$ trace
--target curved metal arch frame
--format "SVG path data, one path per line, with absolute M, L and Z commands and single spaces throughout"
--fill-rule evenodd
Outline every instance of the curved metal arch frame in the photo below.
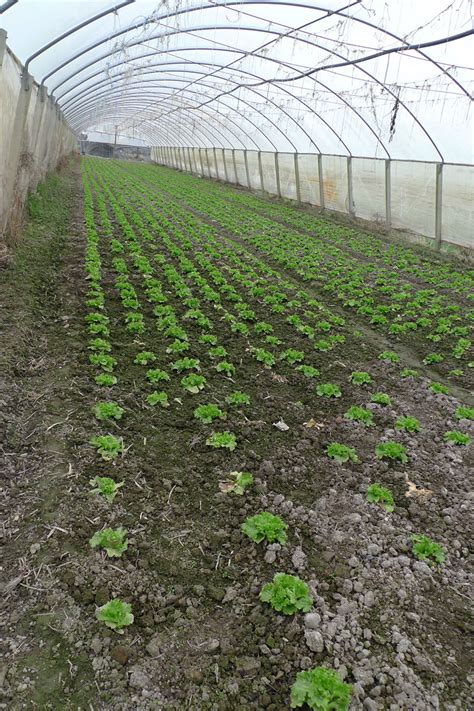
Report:
M 327 85 L 311 76 L 308 78 L 324 87 L 332 93 L 347 106 L 350 110 L 354 112 L 374 136 L 383 149 L 387 156 L 390 157 L 390 153 L 380 137 L 361 114 L 348 102 L 341 97 L 338 93 L 331 90 Z M 222 30 L 231 30 L 230 26 L 209 26 L 205 26 L 183 30 L 174 30 L 150 37 L 148 41 L 155 39 L 162 39 L 166 37 L 198 31 L 208 31 L 217 29 Z M 52 90 L 51 95 L 60 86 L 78 73 L 83 71 L 90 66 L 110 56 L 115 50 L 111 50 L 110 52 L 100 57 L 93 60 L 66 79 L 58 85 Z M 441 157 L 442 158 L 441 154 L 421 123 L 411 111 L 401 100 L 399 104 L 404 107 L 414 120 L 425 133 Z M 338 140 L 344 144 L 343 140 L 325 119 L 324 119 L 305 102 L 303 102 L 306 108 L 310 110 L 337 136 Z M 398 97 L 373 75 L 363 69 L 359 70 L 371 77 L 378 85 L 384 87 L 397 101 Z M 267 30 L 250 27 L 244 27 L 243 30 L 274 34 Z M 245 88 L 250 89 L 261 85 L 266 82 L 261 82 L 254 85 L 241 85 Z M 142 44 L 142 40 L 137 40 L 126 46 L 131 47 Z M 312 46 L 320 47 L 317 43 L 299 39 Z M 270 60 L 282 66 L 288 66 L 285 63 L 275 59 Z M 250 53 L 235 49 L 234 52 L 243 54 L 243 57 L 252 53 Z M 281 90 L 285 90 L 275 81 L 271 82 L 273 86 L 277 86 Z M 286 92 L 295 100 L 296 96 L 290 92 Z M 259 56 L 259 59 L 268 60 L 271 58 Z M 228 94 L 233 92 L 225 92 L 219 96 Z M 349 155 L 352 155 L 351 151 L 346 147 Z M 226 65 L 221 68 L 227 68 L 231 65 Z M 213 102 L 215 100 L 221 97 L 214 97 Z M 332 51 L 321 48 L 330 53 Z
M 193 127 L 195 131 L 200 133 L 204 136 L 203 147 L 207 147 L 207 142 L 217 140 L 222 148 L 224 147 L 224 134 L 214 127 L 218 134 L 217 138 L 206 122 L 204 131 L 204 125 L 198 125 L 198 127 Z M 141 108 L 142 104 L 138 102 L 136 96 L 130 96 L 128 101 L 124 101 L 120 102 L 119 106 L 132 106 L 137 110 Z M 186 127 L 182 126 L 178 127 L 177 132 L 173 130 L 172 133 L 176 135 L 177 142 L 181 143 L 179 131 L 184 134 L 189 135 L 192 143 L 193 134 L 187 125 Z M 100 116 L 101 119 L 106 116 L 110 116 L 110 108 L 105 107 L 97 111 L 96 117 Z M 115 118 L 121 118 L 129 114 L 115 113 L 111 115 Z M 77 118 L 78 121 L 82 121 L 84 117 L 90 115 L 82 113 Z M 166 99 L 172 95 L 160 93 L 159 95 Z M 86 127 L 79 123 L 78 130 Z M 259 145 L 250 139 L 257 149 Z M 239 142 L 244 146 L 246 145 L 238 138 Z M 207 130 L 211 135 L 210 139 L 206 132 Z M 176 126 L 176 124 L 171 123 L 171 126 Z M 231 133 L 230 129 L 225 128 Z
M 240 101 L 248 106 L 276 129 L 284 138 L 296 152 L 297 148 L 293 142 L 280 128 L 274 121 L 253 105 L 244 99 L 239 97 L 238 101 Z M 318 146 L 306 131 L 298 124 L 296 120 L 281 107 L 271 100 L 270 103 L 287 116 L 304 133 L 314 146 L 319 153 Z M 148 72 L 141 72 L 138 83 L 142 82 L 142 78 L 144 74 L 151 74 L 155 75 L 163 73 L 171 73 L 165 70 L 162 72 L 155 70 Z M 201 72 L 187 69 L 175 70 L 175 73 L 201 74 Z M 161 63 L 155 66 L 176 65 L 186 64 L 185 61 L 177 62 Z M 216 87 L 200 81 L 199 85 L 211 88 L 217 90 Z M 220 80 L 238 84 L 238 83 L 226 77 L 219 77 Z M 61 107 L 66 116 L 70 108 L 65 106 Z M 204 63 L 208 66 L 221 66 L 211 63 Z M 266 140 L 272 144 L 276 148 L 271 140 L 265 135 Z M 341 142 L 350 154 L 349 150 L 341 138 Z M 101 84 L 107 83 L 110 79 L 105 79 Z M 259 97 L 264 98 L 259 92 L 255 92 Z M 260 131 L 259 127 L 255 123 L 255 127 Z M 229 107 L 230 109 L 236 111 L 234 107 Z M 96 85 L 92 89 L 100 88 Z M 130 83 L 126 86 L 131 86 L 134 84 Z M 193 61 L 192 66 L 197 66 Z M 182 81 L 179 78 L 175 81 Z M 242 116 L 248 120 L 248 117 Z M 143 80 L 145 82 L 151 80 Z
M 326 120 L 322 116 L 299 97 L 294 95 L 283 87 L 278 87 L 278 89 L 289 96 L 295 101 L 301 104 L 315 116 L 318 120 L 322 121 L 325 125 L 336 137 L 346 150 L 348 155 L 352 155 L 351 150 L 342 138 Z M 253 89 L 251 89 L 259 98 L 263 98 L 293 122 L 299 130 L 303 132 L 311 145 L 313 145 L 318 153 L 320 152 L 319 147 L 309 133 L 285 109 L 277 104 L 272 100 Z M 389 153 L 383 142 L 377 135 L 357 110 L 335 92 L 318 80 L 314 80 L 329 90 L 334 95 L 356 113 L 374 135 L 389 158 Z M 189 61 L 182 58 L 179 63 L 186 64 L 190 64 L 194 66 L 212 66 L 221 67 L 222 65 L 209 62 L 199 61 Z M 171 54 L 170 50 L 161 50 L 150 54 L 142 55 L 140 58 L 147 56 L 154 56 L 157 54 Z M 257 75 L 242 69 L 237 69 L 242 74 L 258 78 L 262 78 Z M 221 52 L 227 51 L 234 53 L 246 54 L 242 50 L 222 49 L 217 50 Z M 217 78 L 234 83 L 238 83 L 227 77 L 224 77 L 219 74 L 213 75 Z M 152 66 L 163 66 L 169 64 L 173 64 L 176 62 L 164 63 L 159 62 L 155 65 L 146 65 L 146 69 Z M 210 51 L 205 48 L 185 48 L 185 51 L 200 49 L 204 51 Z M 270 120 L 264 114 L 254 107 L 251 107 L 267 120 Z M 66 111 L 66 107 L 69 102 L 61 105 L 61 110 Z M 123 60 L 121 63 L 117 63 L 115 66 L 120 66 L 128 60 Z M 274 61 L 280 65 L 285 64 L 269 58 L 269 61 Z M 99 85 L 111 80 L 107 77 Z M 86 92 L 92 87 L 86 87 L 81 94 Z M 126 71 L 114 76 L 121 76 L 127 72 Z M 239 97 L 239 100 L 246 104 L 247 102 Z M 241 86 L 247 90 L 247 86 L 238 84 Z M 103 69 L 96 73 L 98 74 L 102 73 Z M 297 151 L 296 147 L 292 144 L 295 151 Z M 96 83 L 93 88 L 98 88 Z M 142 72 L 143 75 L 149 72 Z M 193 70 L 188 70 L 190 74 Z
M 400 103 L 410 114 L 417 124 L 425 134 L 443 161 L 443 157 L 439 149 L 424 126 L 402 101 Z M 242 5 L 263 4 L 268 4 L 268 0 L 260 0 L 260 3 L 252 0 L 240 0 L 240 3 L 232 2 L 223 2 L 219 3 L 220 7 L 232 6 L 238 4 Z M 187 8 L 169 13 L 161 18 L 168 17 L 199 10 L 209 9 L 209 5 L 200 5 L 193 8 Z M 331 13 L 334 14 L 347 17 L 353 21 L 360 22 L 369 26 L 375 26 L 369 23 L 336 10 Z M 441 68 L 437 63 L 424 53 L 419 53 L 438 67 L 454 81 L 447 71 Z M 293 3 L 278 2 L 274 4 L 292 6 L 309 7 L 305 5 Z M 380 27 L 375 28 L 389 36 L 396 37 L 396 35 L 387 31 Z M 324 12 L 328 12 L 326 8 L 308 6 L 312 9 Z M 462 85 L 457 82 L 455 83 L 462 88 L 465 93 L 467 93 Z M 131 31 L 132 27 L 127 27 L 124 32 Z M 47 76 L 49 76 L 60 69 L 57 68 Z M 113 35 L 109 35 L 104 41 L 109 40 Z M 378 82 L 388 90 L 393 95 L 382 82 Z M 293 39 L 301 41 L 300 37 Z M 64 66 L 75 58 L 69 60 Z M 90 47 L 89 49 L 85 51 L 90 51 Z
M 102 93 L 97 96 L 91 97 L 88 100 L 85 104 L 79 104 L 79 106 L 69 114 L 65 114 L 73 123 L 77 111 L 81 111 L 81 109 L 86 108 L 92 104 L 90 103 L 98 100 L 96 99 L 106 98 L 112 96 L 114 96 L 117 91 L 122 93 L 130 87 L 134 87 L 133 83 L 124 88 L 125 87 L 118 88 L 114 90 L 109 89 Z M 251 124 L 251 126 L 264 136 L 266 141 L 276 150 L 277 150 L 275 145 L 272 140 L 267 137 L 259 126 L 245 116 L 241 115 Z M 238 125 L 238 124 L 228 117 L 225 119 L 229 120 L 236 126 L 246 135 L 244 129 Z M 161 87 L 172 89 L 176 89 L 176 87 L 169 86 L 159 83 L 156 88 Z M 279 129 L 278 129 L 293 148 L 295 147 L 291 140 L 287 138 L 283 132 Z M 274 123 L 262 114 L 267 122 L 271 124 Z M 194 94 L 199 93 L 191 89 L 187 92 Z M 257 143 L 251 139 L 255 145 L 258 151 L 260 148 Z M 144 80 L 146 82 L 152 82 L 156 80 L 150 79 L 148 80 Z M 171 79 L 173 81 L 184 81 L 180 79 Z M 171 99 L 175 94 L 170 94 L 168 95 Z M 214 116 L 219 114 L 219 112 L 214 112 Z M 233 111 L 233 107 L 228 107 Z M 249 103 L 248 105 L 253 109 L 253 108 Z M 142 81 L 139 83 L 141 84 L 144 82 Z

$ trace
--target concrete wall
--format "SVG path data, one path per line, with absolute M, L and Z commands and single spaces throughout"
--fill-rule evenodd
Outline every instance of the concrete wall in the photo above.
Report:
M 152 147 L 152 160 L 157 163 L 207 177 L 219 178 L 255 190 L 325 209 L 368 228 L 407 238 L 411 241 L 423 243 L 443 251 L 453 250 L 474 257 L 474 165 L 468 165 L 412 161 L 403 161 L 311 154 L 275 153 L 253 151 L 164 147 Z
M 55 105 L 48 97 L 45 88 L 40 88 L 31 76 L 24 76 L 22 65 L 6 45 L 6 33 L 0 29 L 0 105 L 1 109 L 0 132 L 0 249 L 5 249 L 5 245 L 12 241 L 20 226 L 23 208 L 27 195 L 47 173 L 55 169 L 59 161 L 75 149 L 77 142 L 74 134 Z

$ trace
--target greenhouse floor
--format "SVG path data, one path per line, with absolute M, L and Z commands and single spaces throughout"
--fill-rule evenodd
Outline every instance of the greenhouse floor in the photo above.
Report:
M 473 425 L 471 318 L 474 275 L 460 261 L 388 242 L 287 204 L 152 165 L 85 158 L 49 178 L 29 201 L 24 235 L 3 273 L 1 292 L 7 341 L 2 353 L 4 550 L 2 651 L 6 664 L 0 678 L 1 708 L 15 709 L 250 711 L 300 706 L 293 686 L 299 672 L 321 666 L 335 670 L 351 690 L 350 710 L 466 710 L 469 706 L 469 548 Z M 110 557 L 89 539 L 105 527 L 126 529 L 124 546 Z M 272 605 L 261 591 L 280 572 L 303 580 L 304 595 L 273 591 Z M 129 605 L 133 616 L 107 627 L 100 612 L 115 597 Z M 112 502 L 98 492 L 95 477 L 109 477 L 120 485 Z M 242 523 L 263 511 L 280 517 L 265 528 L 254 519 L 242 530 Z

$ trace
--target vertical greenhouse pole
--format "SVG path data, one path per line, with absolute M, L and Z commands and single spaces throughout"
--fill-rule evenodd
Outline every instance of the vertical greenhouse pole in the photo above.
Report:
M 208 177 L 212 177 L 211 174 L 210 164 L 209 159 L 209 149 L 205 147 L 205 151 L 207 168 Z
M 194 148 L 190 146 L 189 151 L 190 161 L 193 166 L 193 172 L 194 174 L 198 174 L 198 168 L 196 160 Z
M 201 170 L 201 174 L 204 178 L 204 167 L 203 163 L 202 158 L 201 148 L 197 148 L 200 162 Z
M 232 152 L 232 158 L 234 171 L 235 179 L 235 183 L 238 184 L 239 184 L 238 174 L 237 169 L 235 153 L 235 149 L 233 147 Z
M 436 163 L 435 204 L 435 245 L 438 252 L 441 248 L 442 240 L 442 209 L 443 167 L 443 163 Z
M 325 208 L 324 187 L 323 166 L 322 154 L 318 153 L 318 163 L 319 183 L 319 187 L 320 207 L 323 211 Z
M 296 191 L 296 199 L 297 203 L 301 203 L 301 194 L 299 174 L 298 155 L 297 151 L 293 154 L 294 160 L 295 183 Z
M 250 180 L 250 175 L 249 170 L 247 153 L 247 149 L 245 149 L 244 152 L 244 159 L 246 174 L 247 186 L 250 190 L 251 185 Z
M 353 190 L 353 185 L 352 162 L 352 157 L 348 155 L 347 160 L 347 178 L 348 200 L 348 211 L 351 218 L 355 218 L 355 208 Z
M 258 161 L 258 165 L 260 180 L 261 190 L 263 194 L 264 191 L 264 181 L 263 174 L 262 161 L 261 152 L 259 149 L 257 156 Z
M 224 168 L 225 177 L 225 181 L 228 182 L 229 182 L 227 166 L 226 162 L 225 151 L 223 147 L 222 150 L 222 156 Z
M 385 163 L 385 217 L 386 227 L 389 232 L 392 226 L 391 207 L 391 160 L 386 158 Z
M 278 153 L 279 152 L 275 151 L 274 156 L 275 172 L 276 182 L 276 186 L 277 194 L 278 198 L 281 198 L 281 186 L 280 181 L 279 164 L 279 160 Z
M 218 167 L 218 163 L 217 156 L 216 148 L 214 145 L 213 149 L 214 163 L 215 163 L 216 177 L 219 181 L 220 179 L 220 175 Z

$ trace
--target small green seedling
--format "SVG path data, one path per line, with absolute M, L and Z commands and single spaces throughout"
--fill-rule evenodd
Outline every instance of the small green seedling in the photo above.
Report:
M 433 563 L 440 564 L 444 563 L 445 555 L 444 550 L 442 546 L 431 539 L 427 536 L 422 534 L 416 534 L 412 536 L 412 544 L 413 542 L 412 551 L 413 555 L 419 560 L 428 562 L 429 564 Z
M 406 450 L 404 446 L 398 443 L 394 442 L 383 442 L 385 443 L 380 443 L 376 446 L 375 451 L 377 458 L 382 459 L 397 460 L 403 463 L 407 463 L 408 459 L 406 454 Z
M 352 384 L 359 385 L 369 384 L 372 383 L 372 379 L 368 372 L 360 371 L 353 371 L 350 376 L 350 381 Z
M 415 433 L 421 431 L 421 425 L 418 419 L 410 416 L 399 416 L 396 421 L 395 425 L 396 429 L 403 430 L 409 433 Z
M 381 405 L 386 406 L 390 406 L 392 403 L 390 396 L 385 393 L 380 392 L 373 394 L 371 397 L 371 402 Z
M 367 501 L 370 503 L 374 503 L 379 504 L 388 512 L 393 512 L 394 508 L 394 501 L 393 496 L 389 489 L 382 486 L 378 483 L 370 484 L 367 490 Z
M 215 367 L 215 371 L 224 373 L 229 377 L 235 374 L 236 370 L 234 365 L 231 363 L 227 361 L 220 361 Z
M 296 576 L 282 573 L 276 573 L 272 582 L 264 585 L 260 593 L 260 600 L 269 603 L 273 609 L 286 615 L 292 615 L 299 611 L 303 612 L 307 612 L 311 609 L 313 602 L 309 589 L 306 583 Z
M 95 405 L 94 410 L 94 414 L 97 419 L 101 421 L 111 419 L 119 420 L 123 417 L 124 409 L 115 402 L 100 402 Z
M 313 711 L 345 711 L 349 708 L 352 686 L 343 681 L 336 671 L 322 667 L 316 667 L 310 670 L 299 672 L 291 689 L 291 697 L 290 702 L 291 708 L 298 708 L 306 705 Z
M 347 461 L 358 462 L 358 457 L 354 448 L 342 444 L 336 443 L 330 443 L 327 448 L 326 451 L 329 457 L 335 460 L 337 464 L 341 464 L 347 462 Z
M 439 363 L 443 361 L 444 359 L 442 355 L 435 353 L 430 353 L 426 355 L 427 356 L 423 359 L 423 363 L 426 365 Z
M 359 422 L 365 426 L 369 426 L 373 425 L 373 414 L 368 410 L 362 407 L 358 406 L 352 406 L 345 412 L 344 416 L 346 419 L 354 421 Z
M 205 377 L 194 373 L 191 373 L 181 379 L 181 387 L 191 393 L 196 394 L 205 387 L 206 381 Z
M 250 404 L 250 396 L 245 393 L 241 391 L 235 391 L 226 396 L 225 400 L 228 405 L 235 406 L 246 405 Z
M 211 358 L 225 358 L 227 355 L 227 351 L 224 346 L 216 346 L 214 347 L 209 349 L 208 354 Z
M 326 397 L 330 398 L 331 397 L 338 398 L 342 396 L 341 390 L 337 385 L 330 383 L 324 383 L 326 384 L 321 384 L 316 387 L 316 392 L 318 396 Z
M 95 376 L 95 381 L 99 386 L 106 387 L 111 387 L 117 383 L 117 377 L 108 373 L 101 373 Z
M 197 407 L 194 411 L 194 418 L 199 419 L 203 424 L 208 424 L 212 423 L 215 419 L 224 417 L 224 413 L 217 405 L 213 404 L 204 404 Z
M 242 531 L 253 541 L 257 544 L 265 540 L 270 543 L 278 542 L 283 545 L 286 541 L 286 532 L 288 525 L 279 517 L 267 512 L 263 512 L 248 518 L 241 526 Z
M 400 375 L 401 378 L 405 378 L 412 377 L 414 378 L 418 376 L 418 371 L 409 368 L 405 368 L 401 370 Z
M 220 433 L 214 433 L 207 438 L 206 444 L 214 448 L 226 448 L 232 451 L 236 449 L 237 443 L 235 435 L 227 431 Z
M 113 435 L 103 435 L 99 436 L 95 436 L 91 438 L 90 443 L 97 449 L 97 453 L 101 456 L 103 460 L 108 461 L 116 458 L 119 453 L 123 451 L 123 443 Z
M 166 353 L 176 355 L 184 352 L 189 350 L 190 346 L 188 342 L 179 340 L 174 340 L 166 349 Z
M 108 503 L 112 503 L 117 495 L 118 491 L 124 484 L 124 482 L 116 483 L 111 477 L 101 477 L 97 476 L 90 480 L 90 485 L 94 487 L 90 493 L 93 494 L 97 493 L 101 495 L 106 499 Z
M 388 350 L 382 352 L 378 355 L 378 359 L 381 360 L 390 362 L 394 364 L 399 363 L 400 361 L 400 357 L 397 353 L 393 351 Z
M 167 393 L 164 391 L 154 391 L 147 396 L 147 401 L 149 405 L 153 407 L 159 405 L 164 408 L 169 407 L 169 402 Z
M 459 406 L 455 412 L 455 417 L 459 420 L 465 419 L 468 420 L 474 420 L 474 408 L 465 406 Z
M 269 334 L 273 333 L 273 327 L 271 324 L 264 322 L 259 322 L 254 325 L 255 332 L 259 334 Z
M 252 485 L 253 481 L 253 475 L 248 472 L 239 472 L 235 471 L 230 473 L 230 475 L 235 481 L 229 489 L 233 493 L 237 495 L 243 495 L 245 491 L 248 487 Z
M 218 340 L 216 335 L 212 334 L 204 334 L 199 337 L 199 343 L 203 344 L 216 345 Z
M 143 365 L 145 366 L 155 361 L 156 361 L 156 356 L 153 352 L 149 351 L 143 351 L 138 353 L 134 360 L 134 364 Z
M 115 529 L 107 528 L 95 533 L 92 537 L 89 542 L 92 548 L 100 547 L 105 549 L 109 557 L 121 557 L 122 553 L 128 548 L 128 540 L 126 536 L 127 532 L 124 528 L 119 528 Z
M 106 626 L 114 630 L 121 635 L 124 631 L 123 628 L 133 623 L 134 617 L 131 611 L 131 605 L 128 603 L 124 603 L 117 598 L 110 601 L 96 610 L 96 618 L 100 621 L 104 622 Z
M 280 354 L 280 360 L 285 360 L 292 365 L 296 363 L 304 360 L 304 351 L 300 351 L 291 348 L 286 350 Z
M 449 388 L 445 385 L 441 383 L 438 382 L 434 382 L 430 384 L 430 390 L 435 393 L 438 394 L 448 394 L 449 392 Z
M 271 368 L 276 363 L 274 356 L 269 352 L 260 348 L 254 349 L 254 354 L 257 361 L 262 362 L 267 368 Z
M 103 353 L 107 353 L 111 351 L 111 344 L 107 340 L 100 338 L 96 338 L 89 341 L 88 345 L 88 349 L 96 352 Z
M 169 381 L 170 377 L 168 373 L 161 369 L 155 368 L 157 369 L 149 369 L 146 374 L 146 377 L 149 382 L 154 384 L 155 383 L 165 381 Z
M 449 431 L 444 434 L 444 441 L 452 443 L 458 445 L 463 446 L 467 446 L 470 442 L 470 437 L 466 434 L 459 431 Z
M 312 366 L 302 364 L 304 365 L 301 365 L 297 366 L 296 370 L 302 373 L 305 377 L 312 378 L 318 377 L 320 375 L 320 371 L 316 368 Z
M 93 353 L 89 355 L 89 360 L 91 364 L 99 367 L 106 372 L 112 372 L 114 368 L 117 363 L 116 359 L 109 355 L 105 353 Z

